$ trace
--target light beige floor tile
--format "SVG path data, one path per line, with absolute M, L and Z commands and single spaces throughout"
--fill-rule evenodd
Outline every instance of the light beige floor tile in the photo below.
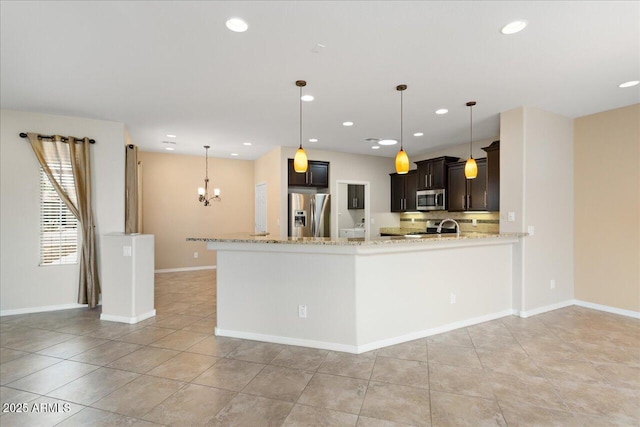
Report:
M 281 426 L 293 407 L 293 403 L 242 394 L 238 394 L 216 417 L 214 426 L 249 426 L 254 427 L 269 426 Z
M 429 368 L 427 363 L 413 360 L 407 360 L 377 356 L 373 372 L 371 378 L 372 381 L 385 382 L 429 389 Z
M 509 330 L 502 321 L 502 319 L 497 319 L 492 321 L 481 323 L 476 325 L 470 326 L 466 328 L 471 336 L 482 334 L 499 335 L 512 336 Z
M 369 380 L 375 363 L 375 353 L 354 354 L 335 352 L 329 352 L 325 360 L 317 371 L 320 372 Z
M 566 380 L 579 382 L 598 383 L 606 383 L 605 377 L 599 372 L 595 368 L 591 362 L 546 356 L 534 356 L 533 359 L 538 366 L 543 375 L 548 379 L 553 380 Z
M 174 350 L 183 351 L 206 338 L 208 336 L 202 333 L 185 331 L 180 330 L 166 336 L 152 343 L 151 346 L 173 349 Z
M 439 391 L 489 399 L 495 399 L 489 376 L 482 370 L 474 368 L 467 368 L 433 363 L 429 365 L 429 382 L 431 390 Z
M 568 410 L 562 399 L 553 386 L 548 380 L 539 377 L 521 376 L 515 376 L 498 373 L 490 373 L 490 379 L 494 394 L 499 401 L 514 402 L 520 402 L 553 409 L 562 410 Z
M 580 343 L 572 343 L 572 346 L 581 354 L 583 358 L 594 363 L 606 363 L 623 364 L 633 366 L 640 367 L 640 352 L 635 348 L 631 348 L 620 346 L 616 346 L 602 341 L 598 344 Z
M 499 406 L 496 401 L 479 398 L 441 392 L 435 391 L 431 391 L 431 400 L 432 426 L 436 427 L 455 426 L 506 426 L 507 425 L 503 417 Z
M 146 421 L 124 416 L 122 415 L 93 408 L 86 408 L 63 421 L 62 423 L 56 425 L 56 427 L 136 427 L 149 427 L 160 426 L 157 424 Z
M 119 337 L 116 340 L 135 344 L 146 345 L 150 344 L 174 332 L 174 330 L 165 328 L 151 327 L 144 327 Z
M 37 354 L 29 354 L 27 355 L 7 362 L 0 365 L 0 384 L 4 385 L 31 374 L 52 365 L 62 362 L 62 359 L 58 359 L 54 357 L 44 356 Z
M 47 394 L 52 397 L 84 405 L 90 405 L 98 400 L 137 378 L 140 374 L 108 368 L 100 368 L 92 372 L 65 385 Z
M 238 360 L 228 359 L 221 359 L 215 364 L 192 381 L 193 383 L 215 387 L 235 391 L 241 391 L 266 365 Z
M 466 328 L 459 329 L 444 333 L 431 336 L 427 338 L 427 343 L 441 344 L 455 346 L 469 347 L 473 347 L 473 342 L 472 344 L 471 338 Z
M 27 403 L 31 401 L 40 397 L 39 395 L 21 390 L 14 389 L 9 387 L 0 386 L 0 402 L 2 405 L 7 404 L 14 404 Z M 14 412 L 13 410 L 8 412 Z
M 178 351 L 169 349 L 145 346 L 116 360 L 108 365 L 109 367 L 140 373 L 145 373 L 175 356 L 180 353 Z
M 216 324 L 216 319 L 212 318 L 203 318 L 182 328 L 184 330 L 204 333 L 209 334 L 213 334 Z
M 523 355 L 527 355 L 525 351 L 519 343 L 511 334 L 507 335 L 475 334 L 472 337 L 473 344 L 476 349 L 483 349 L 497 352 L 518 353 Z
M 358 419 L 357 427 L 403 427 L 410 426 L 410 424 L 398 423 L 392 422 L 392 421 L 376 419 L 376 418 L 367 417 L 360 415 Z
M 29 375 L 9 384 L 10 387 L 38 394 L 46 394 L 57 388 L 62 386 L 95 370 L 99 368 L 95 365 L 85 364 L 72 361 L 66 360 Z
M 428 351 L 429 363 L 436 363 L 455 366 L 470 367 L 475 367 L 482 370 L 482 366 L 474 348 L 461 347 L 457 346 L 452 346 L 435 343 L 428 343 Z
M 534 406 L 525 403 L 513 402 L 501 402 L 500 406 L 503 415 L 508 425 L 515 427 L 531 427 L 535 426 L 546 427 L 576 427 L 584 425 L 579 420 L 575 418 L 571 412 L 567 411 L 563 411 Z
M 219 357 L 224 357 L 239 345 L 242 341 L 234 338 L 218 337 L 210 335 L 187 349 L 186 351 L 196 353 Z
M 204 426 L 212 424 L 217 413 L 221 410 L 237 395 L 233 392 L 192 384 L 189 384 L 184 388 L 180 390 L 156 407 L 144 416 L 145 419 L 159 424 L 170 426 Z
M 312 377 L 313 373 L 301 370 L 285 368 L 284 367 L 267 365 L 241 392 L 284 401 L 296 402 Z
M 377 353 L 378 356 L 390 357 L 425 362 L 428 360 L 427 353 L 427 341 L 424 339 L 419 339 L 387 347 L 378 350 Z
M 558 338 L 552 337 L 547 337 L 543 336 L 528 340 L 523 340 L 519 341 L 522 346 L 529 355 L 533 357 L 547 356 L 565 359 L 584 360 L 584 357 L 574 349 L 572 345 Z
M 225 356 L 229 358 L 265 364 L 270 363 L 282 350 L 286 346 L 276 344 L 254 341 L 243 340 L 232 350 Z
M 614 386 L 633 389 L 640 390 L 640 367 L 616 364 L 596 364 L 595 369 L 605 377 L 608 383 Z
M 109 340 L 85 336 L 80 336 L 70 340 L 54 345 L 38 351 L 38 354 L 61 358 L 69 358 L 108 342 Z
M 166 316 L 158 315 L 155 324 L 156 327 L 175 329 L 181 329 L 193 324 L 202 318 L 197 316 L 179 315 L 172 315 Z M 207 333 L 214 333 L 211 331 Z
M 94 329 L 86 335 L 92 337 L 112 340 L 124 335 L 128 334 L 134 331 L 142 328 L 142 326 L 137 324 L 127 324 L 115 322 L 102 321 L 99 328 Z
M 110 341 L 106 343 L 93 348 L 85 352 L 72 357 L 70 360 L 97 365 L 104 366 L 140 348 L 139 345 L 121 342 L 114 342 Z
M 638 427 L 640 423 L 636 420 L 624 418 L 623 419 L 615 417 L 609 416 L 600 416 L 581 414 L 574 414 L 575 419 L 578 421 L 578 426 L 585 427 Z
M 291 427 L 315 426 L 320 427 L 355 427 L 358 420 L 357 415 L 340 412 L 322 408 L 318 408 L 302 405 L 295 405 L 282 426 Z
M 27 413 L 11 413 L 5 414 L 0 418 L 2 427 L 37 427 L 54 426 L 83 409 L 84 407 L 74 403 L 66 402 L 48 397 L 41 397 L 28 403 L 29 409 Z
M 0 348 L 0 363 L 5 363 L 16 359 L 29 354 L 31 353 L 15 350 L 7 348 Z
M 75 335 L 39 329 L 25 328 L 11 330 L 7 332 L 3 332 L 0 338 L 0 347 L 29 352 L 36 352 L 43 349 L 62 342 L 67 341 L 76 337 Z
M 374 382 L 372 380 L 369 384 L 360 414 L 364 416 L 396 422 L 410 424 L 418 426 L 430 426 L 430 414 L 429 391 L 424 389 L 398 385 Z
M 218 359 L 214 357 L 192 353 L 181 353 L 161 364 L 146 373 L 149 375 L 158 376 L 175 380 L 189 382 L 205 371 L 215 363 Z
M 185 384 L 180 382 L 158 377 L 153 377 L 142 375 L 107 396 L 92 404 L 93 407 L 128 416 L 139 418 L 143 416 L 156 406 L 180 389 Z
M 313 377 L 300 397 L 297 403 L 355 414 L 359 414 L 367 388 L 367 381 L 360 379 L 339 376 L 319 373 L 316 373 Z
M 326 358 L 328 351 L 324 350 L 314 349 L 302 347 L 286 346 L 271 362 L 271 364 L 286 367 L 311 371 L 317 370 Z
M 535 361 L 525 353 L 520 354 L 505 352 L 498 352 L 481 349 L 477 349 L 476 352 L 480 359 L 482 365 L 485 370 L 516 376 L 535 376 L 542 377 L 544 376 Z

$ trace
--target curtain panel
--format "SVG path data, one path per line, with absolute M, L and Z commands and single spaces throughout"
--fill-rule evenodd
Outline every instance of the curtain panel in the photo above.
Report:
M 82 245 L 80 249 L 79 266 L 80 270 L 79 281 L 78 303 L 87 304 L 92 309 L 98 304 L 99 296 L 101 291 L 97 267 L 97 257 L 95 231 L 95 227 L 92 208 L 90 149 L 89 138 L 79 139 L 68 137 L 66 144 L 61 136 L 54 135 L 50 141 L 43 141 L 36 133 L 28 133 L 28 138 L 38 161 L 48 177 L 52 185 L 60 197 L 79 222 L 82 236 Z M 72 192 L 56 179 L 48 164 L 59 163 L 61 159 L 68 159 L 71 163 L 75 189 L 75 199 L 72 195 Z

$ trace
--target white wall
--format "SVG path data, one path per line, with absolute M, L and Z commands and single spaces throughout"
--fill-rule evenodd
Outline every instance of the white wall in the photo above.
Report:
M 514 269 L 516 276 L 514 283 L 521 288 L 514 290 L 514 294 L 519 294 L 520 301 L 514 301 L 514 308 L 529 313 L 538 309 L 564 303 L 573 297 L 573 119 L 530 107 L 521 107 L 501 114 L 501 212 L 500 231 L 505 232 L 528 232 L 532 226 L 534 234 L 525 238 L 515 252 Z M 507 222 L 508 211 L 515 212 L 515 222 Z M 555 289 L 550 288 L 551 279 L 555 280 Z
M 365 202 L 369 203 L 371 222 L 368 226 L 371 231 L 370 237 L 378 237 L 380 227 L 397 227 L 399 223 L 399 214 L 390 212 L 390 178 L 389 174 L 395 172 L 395 159 L 375 156 L 342 153 L 310 149 L 306 149 L 309 160 L 330 161 L 330 186 L 329 190 L 331 194 L 336 194 L 338 180 L 349 181 L 370 182 L 370 198 Z M 281 236 L 287 236 L 287 228 L 286 219 L 288 215 L 286 203 L 282 203 L 280 217 L 286 220 L 280 222 Z M 283 165 L 287 165 L 287 159 L 293 157 L 297 148 L 293 147 L 282 147 L 281 161 Z M 286 201 L 287 187 L 287 167 L 282 167 L 281 193 Z M 338 204 L 332 201 L 331 208 L 332 233 L 334 229 L 333 223 L 337 217 L 338 209 Z
M 1 248 L 0 257 L 0 289 L 2 314 L 10 314 L 12 310 L 36 310 L 42 307 L 72 305 L 77 303 L 78 265 L 39 267 L 39 165 L 27 140 L 17 136 L 21 132 L 30 132 L 89 137 L 97 141 L 91 148 L 93 173 L 92 187 L 98 248 L 101 233 L 124 232 L 124 127 L 122 123 L 8 110 L 1 110 L 0 117 L 2 125 L 0 134 L 1 186 L 0 221 Z

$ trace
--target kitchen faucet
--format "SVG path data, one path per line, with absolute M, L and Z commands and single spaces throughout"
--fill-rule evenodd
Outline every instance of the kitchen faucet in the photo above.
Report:
M 458 222 L 453 219 L 449 218 L 445 218 L 447 219 L 442 220 L 438 226 L 437 229 L 437 234 L 441 234 L 443 224 L 447 222 L 451 222 L 455 224 L 458 237 L 460 234 L 460 227 L 458 223 Z

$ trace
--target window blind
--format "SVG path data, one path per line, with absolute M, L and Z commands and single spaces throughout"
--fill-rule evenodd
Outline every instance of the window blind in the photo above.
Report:
M 78 223 L 76 218 L 60 198 L 52 185 L 42 167 L 40 173 L 40 265 L 50 265 L 73 264 L 77 262 L 78 233 Z M 70 160 L 62 159 L 57 163 L 49 165 L 53 174 L 61 185 L 70 195 L 72 200 L 76 200 L 74 181 Z

